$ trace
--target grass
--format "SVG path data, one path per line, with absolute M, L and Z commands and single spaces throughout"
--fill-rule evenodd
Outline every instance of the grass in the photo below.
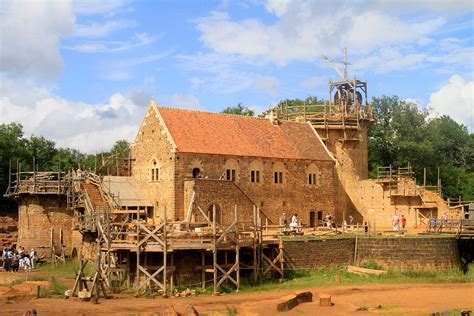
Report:
M 64 264 L 59 264 L 58 266 L 54 267 L 50 265 L 43 265 L 39 266 L 37 270 L 47 273 L 49 276 L 62 277 L 69 277 L 74 278 L 76 275 L 76 271 L 79 271 L 80 266 L 80 262 L 77 260 L 68 259 Z M 84 274 L 87 275 L 91 274 L 94 270 L 93 266 L 89 263 L 84 270 Z
M 343 285 L 366 284 L 374 283 L 381 284 L 405 284 L 428 283 L 465 283 L 474 282 L 474 267 L 472 264 L 469 270 L 465 275 L 460 269 L 455 269 L 447 271 L 408 271 L 388 270 L 387 274 L 381 275 L 358 275 L 347 272 L 346 267 L 340 267 L 329 269 L 321 269 L 308 272 L 293 272 L 287 273 L 283 282 L 279 282 L 275 280 L 267 280 L 259 284 L 254 285 L 248 284 L 241 285 L 241 292 L 253 292 L 266 291 L 280 289 L 293 289 L 309 287 L 324 287 L 334 285 Z M 336 282 L 336 276 L 340 277 L 340 282 Z
M 60 297 L 64 296 L 65 292 L 68 288 L 65 285 L 58 281 L 53 277 L 52 276 L 49 280 L 49 286 L 47 287 L 41 287 L 40 290 L 40 297 L 44 298 L 45 297 Z

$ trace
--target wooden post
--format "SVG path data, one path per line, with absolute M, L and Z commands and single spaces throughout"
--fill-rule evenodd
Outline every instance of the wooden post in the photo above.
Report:
M 140 271 L 139 266 L 140 268 L 140 245 L 139 247 L 140 241 L 140 237 L 139 239 L 140 233 L 140 225 L 139 220 L 137 215 L 137 238 L 136 261 L 136 287 L 138 288 L 140 283 L 140 279 L 139 277 Z
M 167 277 L 167 235 L 166 237 L 167 231 L 167 209 L 165 205 L 164 210 L 164 216 L 163 235 L 164 240 L 163 255 L 163 268 L 164 266 L 163 273 L 163 296 L 166 297 L 167 295 L 167 287 L 166 289 L 167 283 L 166 285 Z
M 355 242 L 354 257 L 354 261 L 353 265 L 356 266 L 357 255 L 358 239 L 358 222 L 356 225 L 356 231 Z
M 257 208 L 256 205 L 253 205 L 253 268 L 254 282 L 258 281 L 257 280 L 257 249 L 258 245 L 257 236 L 257 221 L 256 212 Z
M 213 294 L 217 294 L 217 254 L 216 233 L 216 207 L 214 204 L 213 207 L 212 211 L 213 217 L 212 222 L 213 242 Z
M 426 166 L 423 171 L 423 187 L 426 187 Z
M 9 161 L 9 170 L 8 185 L 8 193 L 10 193 L 11 189 L 11 158 Z
M 173 293 L 174 283 L 174 252 L 171 252 L 170 255 L 171 259 L 171 263 L 170 284 L 170 291 L 171 295 Z
M 283 242 L 282 238 L 279 238 L 279 252 L 278 256 L 280 256 L 280 264 L 281 276 L 281 280 L 285 279 L 284 278 L 284 264 L 283 247 Z
M 33 157 L 33 193 L 37 192 L 36 191 L 36 169 L 35 167 L 36 165 L 35 161 L 35 157 Z
M 238 244 L 237 243 L 236 250 L 236 260 L 237 268 L 236 266 L 237 290 L 235 291 L 239 292 L 240 288 L 240 256 L 239 251 L 240 253 L 240 248 Z
M 118 158 L 114 159 L 116 160 L 116 176 L 119 176 L 119 167 Z
M 205 252 L 204 249 L 201 253 L 201 263 L 202 267 L 201 274 L 201 279 L 202 283 L 201 285 L 202 289 L 205 289 Z
M 131 286 L 131 282 L 130 259 L 130 251 L 128 251 L 127 254 L 127 282 L 126 280 L 127 284 L 127 288 L 130 288 Z

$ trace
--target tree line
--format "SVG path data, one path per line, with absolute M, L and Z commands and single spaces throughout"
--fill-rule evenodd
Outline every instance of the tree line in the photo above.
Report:
M 57 147 L 56 143 L 41 136 L 32 135 L 27 138 L 24 134 L 23 126 L 16 123 L 11 123 L 7 124 L 0 124 L 0 212 L 4 212 L 10 210 L 15 210 L 15 203 L 10 199 L 3 197 L 8 187 L 9 169 L 16 173 L 17 165 L 20 165 L 22 171 L 33 171 L 33 156 L 37 171 L 62 171 L 66 172 L 80 168 L 84 170 L 94 170 L 102 165 L 102 161 L 107 161 L 107 157 L 114 156 L 121 158 L 129 157 L 130 144 L 125 140 L 117 140 L 110 150 L 96 154 L 86 154 L 74 149 Z
M 375 122 L 370 131 L 368 144 L 369 152 L 369 175 L 376 178 L 377 166 L 386 166 L 403 167 L 410 163 L 415 173 L 418 183 L 423 183 L 423 168 L 427 169 L 427 184 L 435 185 L 437 181 L 437 170 L 440 168 L 444 197 L 462 197 L 468 200 L 474 200 L 474 134 L 469 132 L 467 127 L 456 122 L 448 116 L 432 117 L 427 110 L 420 109 L 417 105 L 401 100 L 396 96 L 385 96 L 371 100 L 375 116 Z M 0 124 L 0 196 L 6 192 L 8 185 L 8 177 L 10 160 L 15 171 L 17 160 L 25 171 L 33 169 L 33 157 L 35 157 L 36 171 L 66 171 L 80 167 L 85 170 L 94 170 L 109 156 L 128 157 L 130 145 L 126 140 L 118 140 L 109 151 L 96 154 L 86 154 L 74 149 L 57 147 L 55 142 L 40 136 L 32 135 L 26 138 L 21 124 L 12 123 L 8 124 Z M 231 106 L 223 109 L 223 113 L 254 116 L 256 112 L 240 103 L 236 106 Z M 305 99 L 282 100 L 279 104 L 299 105 L 304 104 L 319 104 L 325 101 L 310 96 Z M 0 201 L 0 211 L 15 209 L 12 201 L 1 196 Z

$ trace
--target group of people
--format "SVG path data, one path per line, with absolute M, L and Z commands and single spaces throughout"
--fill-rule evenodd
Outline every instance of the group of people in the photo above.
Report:
M 298 221 L 298 217 L 297 213 L 294 213 L 291 218 L 291 220 L 289 226 L 291 230 L 297 230 L 301 225 Z M 286 213 L 282 213 L 282 214 L 280 217 L 280 221 L 279 225 L 285 229 L 287 229 L 286 228 L 288 224 L 286 216 Z
M 329 227 L 336 228 L 336 223 L 334 217 L 330 212 L 329 214 L 328 212 L 322 221 L 322 226 L 325 227 Z
M 394 214 L 392 217 L 392 225 L 393 231 L 398 232 L 400 231 L 400 223 L 401 225 L 401 231 L 405 231 L 406 229 L 407 220 L 405 216 L 402 214 L 400 218 L 397 214 Z
M 5 271 L 9 272 L 28 271 L 35 268 L 35 264 L 37 259 L 37 252 L 32 248 L 30 253 L 26 252 L 23 246 L 17 247 L 19 248 L 11 247 L 4 247 L 2 256 L 3 260 L 3 267 Z

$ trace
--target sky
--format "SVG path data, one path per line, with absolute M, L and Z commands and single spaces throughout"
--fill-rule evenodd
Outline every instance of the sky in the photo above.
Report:
M 329 56 L 342 71 L 343 49 L 348 48 L 349 76 L 368 81 L 368 98 L 396 95 L 431 111 L 431 116 L 448 115 L 474 132 L 474 0 L 357 0 L 349 1 L 327 0 L 207 1 L 193 0 L 168 1 L 94 0 L 0 0 L 0 123 L 20 122 L 26 135 L 35 134 L 54 140 L 58 146 L 74 148 L 90 153 L 108 150 L 118 138 L 133 141 L 148 105 L 154 99 L 158 105 L 217 112 L 241 102 L 259 113 L 283 99 L 302 98 L 312 95 L 328 99 L 328 80 L 340 80 L 339 76 L 321 56 Z

